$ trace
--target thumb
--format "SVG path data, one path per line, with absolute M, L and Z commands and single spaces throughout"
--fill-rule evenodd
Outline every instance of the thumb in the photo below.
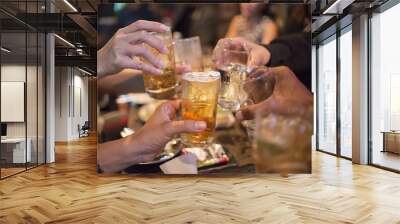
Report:
M 178 121 L 173 121 L 169 123 L 166 125 L 166 129 L 167 135 L 171 136 L 182 133 L 187 132 L 192 132 L 190 133 L 196 132 L 200 132 L 205 130 L 207 126 L 206 122 L 202 121 L 185 120 L 182 120 Z

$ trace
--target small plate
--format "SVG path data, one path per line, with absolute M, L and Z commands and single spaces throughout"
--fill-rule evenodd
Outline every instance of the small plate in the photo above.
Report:
M 181 149 L 183 148 L 182 144 L 179 139 L 174 139 L 172 140 L 166 144 L 164 151 L 158 155 L 156 157 L 154 160 L 147 162 L 139 163 L 137 164 L 144 165 L 157 164 L 162 163 L 169 160 L 173 158 L 180 153 Z

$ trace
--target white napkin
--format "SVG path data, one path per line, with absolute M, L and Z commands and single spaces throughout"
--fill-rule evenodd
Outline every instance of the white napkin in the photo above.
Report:
M 160 169 L 162 170 L 164 174 L 196 174 L 198 173 L 197 166 L 197 158 L 194 154 L 190 153 L 189 153 L 182 155 L 160 165 Z

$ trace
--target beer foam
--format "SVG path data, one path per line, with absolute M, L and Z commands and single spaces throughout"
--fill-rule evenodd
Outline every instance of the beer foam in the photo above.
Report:
M 210 82 L 220 79 L 220 73 L 216 71 L 207 71 L 205 72 L 191 72 L 183 74 L 182 79 L 192 82 Z

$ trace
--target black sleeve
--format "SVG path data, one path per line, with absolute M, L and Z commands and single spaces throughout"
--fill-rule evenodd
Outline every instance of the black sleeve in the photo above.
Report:
M 271 66 L 271 67 L 284 65 L 289 67 L 296 75 L 303 84 L 311 91 L 311 36 L 310 32 L 304 32 L 302 33 L 292 34 L 279 37 L 272 41 L 267 47 L 271 54 L 271 58 L 267 66 Z

